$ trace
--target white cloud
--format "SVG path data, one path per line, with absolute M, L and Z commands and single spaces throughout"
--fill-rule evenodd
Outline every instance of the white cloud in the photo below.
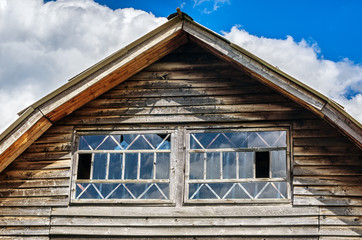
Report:
M 204 8 L 202 12 L 206 14 L 209 14 L 215 11 L 220 7 L 225 4 L 229 4 L 230 6 L 230 0 L 194 0 L 194 8 L 199 6 L 201 5 L 205 6 L 206 5 L 208 6 Z
M 91 0 L 60 0 L 44 4 L 42 0 L 0 0 L 0 106 L 0 133 L 17 118 L 16 113 L 29 105 L 42 96 L 54 90 L 65 83 L 70 78 L 117 50 L 150 31 L 167 20 L 163 18 L 157 18 L 153 15 L 140 10 L 130 9 L 121 9 L 114 11 Z
M 44 4 L 42 0 L 0 0 L 0 133 L 17 118 L 16 113 L 65 83 L 69 79 L 110 54 L 165 22 L 166 18 L 157 18 L 153 15 L 140 10 L 128 9 L 120 9 L 115 11 L 95 3 L 91 0 L 60 0 Z M 362 104 L 362 67 L 354 64 L 347 60 L 336 62 L 318 58 L 318 45 L 310 45 L 303 41 L 296 43 L 291 36 L 283 40 L 277 39 L 259 38 L 235 27 L 229 32 L 224 34 L 229 39 L 290 74 L 345 106 L 347 111 L 362 122 L 362 112 L 360 108 Z M 347 90 L 357 93 L 350 99 L 343 97 Z M 212 3 L 227 3 L 228 1 L 216 1 Z
M 262 37 L 258 37 L 250 34 L 244 30 L 237 27 L 233 27 L 230 32 L 223 32 L 224 36 L 231 41 L 270 63 L 278 67 L 278 68 L 334 100 L 343 105 L 348 112 L 362 123 L 362 113 L 361 109 L 362 103 L 362 66 L 354 64 L 347 59 L 337 62 L 330 61 L 319 57 L 320 50 L 316 44 L 308 44 L 304 39 L 300 42 L 295 42 L 293 38 L 289 36 L 285 39 L 273 39 Z M 354 93 L 351 98 L 345 97 L 348 91 Z

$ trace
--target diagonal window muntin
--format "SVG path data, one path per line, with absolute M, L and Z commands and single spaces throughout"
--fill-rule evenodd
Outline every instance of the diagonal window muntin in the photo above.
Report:
M 188 136 L 186 180 L 186 189 L 185 202 L 208 200 L 219 202 L 231 200 L 251 200 L 255 201 L 262 200 L 278 200 L 289 199 L 289 187 L 287 169 L 287 156 L 288 149 L 287 130 L 271 129 L 266 129 L 254 131 L 250 129 L 246 131 L 232 131 L 228 129 L 225 130 L 188 131 Z
M 77 153 L 77 171 L 76 178 L 74 182 L 74 200 L 89 200 L 93 199 L 108 200 L 116 199 L 121 200 L 170 200 L 170 176 L 171 154 L 171 133 L 128 133 L 124 134 L 79 134 L 79 141 Z

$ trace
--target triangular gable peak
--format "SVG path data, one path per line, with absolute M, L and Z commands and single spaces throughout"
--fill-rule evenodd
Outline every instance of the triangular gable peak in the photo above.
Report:
M 78 75 L 61 87 L 27 108 L 13 124 L 0 135 L 0 172 L 7 166 L 39 137 L 57 121 L 75 111 L 88 102 L 94 99 L 186 43 L 192 41 L 238 68 L 240 68 L 256 79 L 310 110 L 327 121 L 347 136 L 358 146 L 362 149 L 362 126 L 331 100 L 250 53 L 244 49 L 237 46 L 217 34 L 193 21 L 190 17 L 183 13 L 170 15 L 169 21 L 146 35 Z

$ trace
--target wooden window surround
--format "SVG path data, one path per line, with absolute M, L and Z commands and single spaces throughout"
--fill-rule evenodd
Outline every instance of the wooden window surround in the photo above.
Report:
M 149 132 L 145 131 L 112 133 L 77 133 L 71 197 L 71 203 L 139 203 L 174 204 L 179 197 L 184 204 L 205 203 L 237 203 L 260 202 L 290 202 L 289 165 L 289 154 L 288 133 L 287 129 L 254 129 L 236 131 L 224 130 L 189 130 L 183 129 L 176 131 L 161 131 Z

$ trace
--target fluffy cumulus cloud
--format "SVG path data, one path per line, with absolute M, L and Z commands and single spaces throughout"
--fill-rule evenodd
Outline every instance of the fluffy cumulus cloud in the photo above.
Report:
M 362 114 L 361 110 L 362 102 L 362 66 L 354 64 L 347 59 L 337 62 L 324 59 L 320 57 L 320 50 L 316 43 L 310 45 L 304 40 L 297 42 L 290 36 L 285 39 L 273 39 L 255 36 L 250 34 L 244 30 L 237 27 L 233 27 L 230 32 L 223 32 L 224 36 L 236 44 L 242 47 L 294 77 L 344 106 L 347 112 L 362 123 Z
M 62 0 L 48 2 L 44 4 L 42 0 L 0 0 L 0 133 L 17 117 L 16 113 L 63 84 L 70 78 L 117 50 L 168 20 L 164 18 L 156 18 L 153 14 L 133 9 L 119 9 L 114 11 L 91 0 Z
M 42 0 L 0 0 L 0 133 L 17 118 L 16 113 L 65 83 L 70 78 L 122 47 L 153 29 L 168 20 L 164 18 L 157 18 L 150 13 L 133 9 L 119 9 L 114 11 L 91 0 L 61 0 L 48 2 L 44 4 Z M 362 104 L 362 67 L 354 64 L 346 60 L 338 62 L 329 61 L 318 57 L 318 47 L 304 42 L 295 42 L 291 36 L 283 40 L 256 37 L 234 26 L 229 32 L 223 34 L 233 42 L 241 46 L 340 103 L 356 118 L 362 121 L 362 113 L 359 108 Z M 198 0 L 194 4 L 212 3 L 215 11 L 220 5 L 230 2 L 227 0 Z

